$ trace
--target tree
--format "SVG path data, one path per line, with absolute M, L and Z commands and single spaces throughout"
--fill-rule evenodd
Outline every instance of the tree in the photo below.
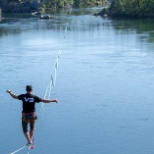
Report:
M 109 11 L 112 16 L 121 16 L 138 17 L 154 17 L 154 0 L 114 0 L 112 3 L 110 8 Z
M 9 11 L 7 10 L 12 11 L 14 10 L 14 7 L 16 7 L 15 11 L 16 10 L 18 9 L 18 11 L 22 10 L 22 7 L 25 7 L 27 10 L 29 7 L 29 10 L 37 8 L 38 5 L 36 5 L 40 2 L 42 3 L 39 3 L 43 5 L 41 6 L 45 8 L 43 9 L 49 8 L 54 9 L 56 6 L 56 8 L 60 8 L 67 7 L 73 4 L 73 6 L 77 8 L 82 7 L 88 7 L 97 6 L 103 4 L 104 0 L 0 0 L 0 6 L 4 9 L 2 10 Z

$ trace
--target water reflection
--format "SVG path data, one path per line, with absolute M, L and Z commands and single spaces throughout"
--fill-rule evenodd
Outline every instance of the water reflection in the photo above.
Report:
M 57 31 L 62 30 L 64 29 L 66 24 L 68 20 L 69 12 L 71 10 L 58 10 L 55 12 L 51 12 L 53 11 L 47 12 L 45 13 L 51 15 L 55 14 L 56 15 L 56 19 L 46 20 L 41 20 L 40 21 L 39 16 L 33 16 L 30 14 L 3 14 L 3 19 L 0 23 L 0 37 L 4 35 L 9 35 L 7 34 L 14 35 L 19 34 L 22 32 L 24 32 L 34 30 L 55 30 Z
M 133 31 L 139 34 L 139 37 L 141 41 L 154 42 L 154 36 L 153 32 L 154 28 L 154 20 L 152 19 L 144 19 L 140 20 L 134 19 L 135 20 L 128 19 L 124 20 L 124 19 L 119 20 L 117 19 L 118 20 L 113 20 L 113 27 L 117 30 L 117 34 L 118 32 L 125 33 L 132 33 Z
M 133 32 L 133 31 L 139 34 L 139 39 L 142 41 L 146 41 L 150 43 L 154 42 L 154 34 L 153 30 L 154 24 L 153 20 L 147 19 L 140 20 L 120 19 L 113 20 L 109 19 L 103 19 L 99 17 L 95 17 L 91 18 L 92 14 L 93 14 L 97 12 L 102 8 L 95 8 L 91 9 L 87 8 L 88 9 L 74 9 L 72 13 L 73 16 L 70 18 L 72 19 L 71 30 L 75 31 L 79 28 L 77 24 L 82 24 L 82 26 L 80 30 L 85 31 L 93 30 L 98 29 L 98 30 L 103 28 L 104 27 L 111 29 L 109 28 L 114 27 L 112 28 L 116 29 L 116 33 L 123 33 L 128 34 Z M 34 17 L 29 14 L 4 14 L 4 18 L 0 23 L 0 36 L 7 35 L 12 34 L 10 35 L 15 35 L 20 33 L 23 31 L 29 31 L 34 29 L 37 30 L 48 30 L 52 29 L 57 31 L 60 30 L 64 29 L 68 19 L 70 9 L 66 10 L 58 10 L 55 12 L 47 12 L 47 14 L 51 14 L 56 13 L 57 19 L 55 20 L 39 20 L 37 15 Z M 82 15 L 84 16 L 79 16 Z

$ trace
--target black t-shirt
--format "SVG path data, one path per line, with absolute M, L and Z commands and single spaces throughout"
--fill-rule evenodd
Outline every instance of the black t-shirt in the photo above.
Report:
M 35 112 L 35 103 L 39 103 L 41 100 L 42 99 L 37 96 L 32 94 L 29 94 L 25 93 L 27 94 L 22 94 L 17 97 L 19 98 L 17 99 L 22 100 L 23 104 L 23 111 L 22 112 L 26 113 Z

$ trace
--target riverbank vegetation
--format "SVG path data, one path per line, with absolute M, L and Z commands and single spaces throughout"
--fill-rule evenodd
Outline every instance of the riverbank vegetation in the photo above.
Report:
M 18 13 L 25 12 L 33 12 L 33 11 L 38 9 L 38 4 L 37 0 L 1 0 L 0 3 L 0 8 L 1 8 L 3 12 L 14 12 Z
M 104 10 L 100 12 L 100 15 L 104 16 L 106 13 L 108 16 L 115 17 L 123 17 L 140 18 L 145 18 L 147 17 L 154 18 L 154 0 L 113 0 L 110 7 L 108 9 L 104 9 Z
M 112 4 L 109 10 L 110 10 L 110 14 L 113 16 L 120 16 L 137 17 L 154 17 L 154 0 L 128 0 L 130 1 L 126 0 L 114 0 L 112 3 Z
M 45 10 L 46 9 L 55 10 L 53 9 L 62 8 L 68 8 L 73 5 L 73 7 L 77 8 L 84 7 L 102 6 L 105 0 L 1 0 L 0 3 L 0 8 L 2 8 L 2 11 L 7 12 L 31 12 L 39 10 L 40 8 Z

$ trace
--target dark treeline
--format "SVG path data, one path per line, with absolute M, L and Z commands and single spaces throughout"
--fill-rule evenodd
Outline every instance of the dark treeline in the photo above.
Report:
M 44 5 L 47 7 L 51 7 L 49 8 L 57 6 L 59 8 L 70 7 L 68 6 L 72 5 L 76 8 L 87 7 L 98 6 L 102 6 L 104 1 L 105 0 L 48 0 Z
M 1 8 L 3 12 L 28 12 L 32 11 L 31 12 L 38 9 L 38 1 L 36 0 L 0 0 L 0 8 Z
M 109 9 L 109 13 L 111 16 L 118 17 L 154 17 L 154 0 L 113 0 L 111 5 Z
M 0 8 L 2 8 L 2 11 L 7 12 L 30 12 L 37 11 L 39 8 L 46 9 L 65 8 L 72 6 L 76 8 L 83 7 L 101 6 L 103 5 L 104 0 L 0 0 Z

